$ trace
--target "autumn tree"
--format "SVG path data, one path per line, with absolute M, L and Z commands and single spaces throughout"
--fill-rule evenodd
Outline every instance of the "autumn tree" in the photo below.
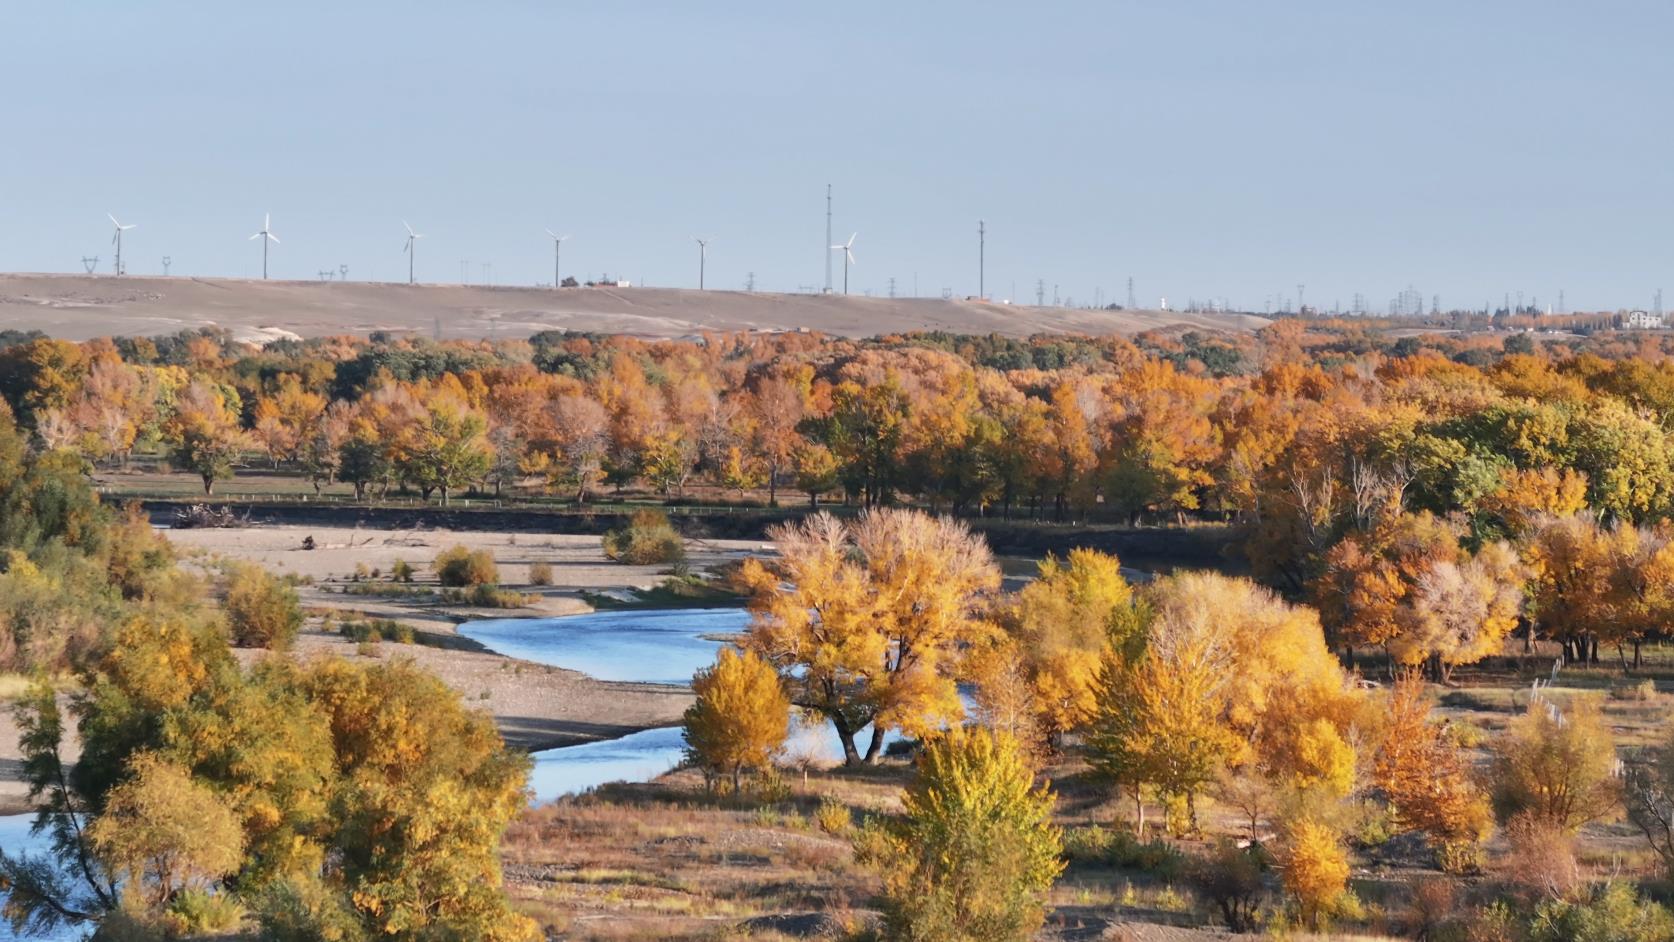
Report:
M 294 589 L 253 564 L 242 564 L 234 568 L 228 580 L 225 608 L 229 628 L 236 643 L 251 647 L 264 647 L 281 650 L 289 647 L 302 623 L 303 617 L 298 597 Z
M 192 887 L 204 888 L 236 871 L 242 862 L 243 839 L 238 818 L 215 791 L 193 778 L 188 770 L 153 753 L 142 753 L 129 760 L 129 778 L 110 792 L 100 815 L 88 829 L 88 842 L 108 870 L 124 879 L 124 892 L 153 911 L 161 911 L 180 891 Z
M 718 654 L 715 664 L 696 673 L 692 685 L 696 700 L 684 713 L 684 736 L 691 758 L 708 773 L 729 774 L 735 794 L 740 791 L 742 771 L 764 772 L 769 769 L 783 745 L 789 730 L 790 704 L 774 667 L 751 651 L 737 652 L 725 646 Z
M 1373 762 L 1373 781 L 1387 794 L 1403 824 L 1423 832 L 1437 848 L 1443 865 L 1467 866 L 1478 858 L 1477 846 L 1487 837 L 1492 819 L 1487 797 L 1476 783 L 1468 761 L 1457 743 L 1450 738 L 1445 726 L 1431 719 L 1420 681 L 1409 677 L 1397 683 L 1390 698 L 1388 723 Z
M 1347 890 L 1349 863 L 1341 835 L 1328 822 L 1315 817 L 1305 816 L 1288 824 L 1281 856 L 1283 884 L 1295 900 L 1301 920 L 1311 929 L 1318 929 L 1331 918 Z
M 1005 734 L 957 726 L 928 740 L 913 780 L 902 795 L 903 817 L 863 833 L 859 841 L 860 857 L 884 874 L 885 928 L 891 938 L 956 942 L 1029 939 L 1043 923 L 1047 893 L 1061 870 L 1061 833 L 1050 822 L 1054 799 L 1049 789 L 1035 787 L 1034 774 L 1015 741 Z
M 742 576 L 752 590 L 752 621 L 744 645 L 773 663 L 784 676 L 794 704 L 831 720 L 842 743 L 846 763 L 873 762 L 880 754 L 887 729 L 898 729 L 922 736 L 963 716 L 954 675 L 959 649 L 987 632 L 977 615 L 983 596 L 998 587 L 999 574 L 985 543 L 960 523 L 909 510 L 872 510 L 850 523 L 823 513 L 769 531 L 781 555 L 772 565 L 753 559 L 746 562 Z M 874 728 L 864 755 L 856 748 L 855 737 L 868 724 Z
M 167 433 L 177 464 L 194 472 L 202 479 L 205 495 L 212 495 L 215 481 L 231 476 L 234 462 L 247 444 L 247 437 L 238 423 L 236 406 L 230 403 L 224 390 L 200 379 L 192 382 L 175 401 L 173 414 L 167 424 Z

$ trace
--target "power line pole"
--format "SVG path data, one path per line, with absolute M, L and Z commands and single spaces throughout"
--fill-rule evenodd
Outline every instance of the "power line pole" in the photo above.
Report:
M 979 219 L 979 290 L 978 295 L 979 299 L 985 299 L 985 223 Z
M 1036 307 L 1044 307 L 1044 279 L 1037 279 L 1036 293 L 1037 301 Z
M 832 242 L 832 186 L 828 182 L 827 191 L 827 197 L 826 228 L 824 245 L 825 280 L 823 293 L 828 294 L 832 293 L 832 268 L 830 254 Z

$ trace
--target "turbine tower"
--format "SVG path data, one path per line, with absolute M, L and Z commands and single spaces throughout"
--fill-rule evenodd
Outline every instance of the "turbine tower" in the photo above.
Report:
M 114 215 L 106 213 L 114 226 L 113 243 L 116 248 L 116 254 L 114 274 L 119 276 L 124 273 L 121 258 L 121 241 L 123 232 L 136 227 L 136 223 L 125 225 L 117 221 Z
M 416 241 L 424 236 L 415 232 L 410 225 L 403 220 L 403 225 L 409 235 L 404 246 L 404 250 L 409 256 L 409 285 L 415 284 L 415 251 Z
M 828 182 L 827 191 L 827 204 L 825 242 L 829 246 L 833 238 L 831 229 L 832 217 L 832 186 Z M 825 253 L 825 280 L 823 294 L 830 294 L 832 290 L 832 272 L 830 256 L 830 248 Z
M 555 249 L 554 288 L 561 287 L 561 243 L 569 238 L 568 234 L 560 236 L 555 233 L 548 227 L 545 232 L 553 239 Z
M 848 295 L 848 270 L 851 265 L 856 264 L 852 251 L 852 246 L 858 234 L 854 233 L 846 243 L 829 246 L 831 251 L 841 250 L 844 254 L 843 283 L 843 294 Z
M 706 264 L 706 258 L 707 246 L 712 239 L 708 238 L 694 237 L 694 241 L 700 246 L 700 269 L 699 290 L 704 290 L 704 283 Z
M 281 241 L 271 232 L 270 223 L 270 214 L 264 214 L 264 223 L 262 229 L 250 237 L 251 240 L 262 238 L 263 256 L 262 277 L 265 281 L 268 277 L 268 243 L 277 243 Z

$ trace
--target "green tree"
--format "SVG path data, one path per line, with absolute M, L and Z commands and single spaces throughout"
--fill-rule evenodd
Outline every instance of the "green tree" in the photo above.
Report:
M 998 942 L 1029 939 L 1043 922 L 1046 895 L 1061 870 L 1062 833 L 1049 822 L 1055 798 L 1047 788 L 1036 788 L 1033 773 L 1016 741 L 1008 735 L 977 728 L 955 728 L 928 741 L 915 776 L 903 795 L 904 816 L 880 829 L 868 830 L 859 840 L 861 856 L 884 874 L 885 924 L 891 938 L 929 942 Z

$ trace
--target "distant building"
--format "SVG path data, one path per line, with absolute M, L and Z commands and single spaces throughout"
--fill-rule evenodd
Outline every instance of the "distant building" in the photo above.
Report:
M 1661 313 L 1654 313 L 1643 310 L 1633 310 L 1627 314 L 1624 323 L 1627 329 L 1661 329 L 1665 327 L 1665 316 Z

